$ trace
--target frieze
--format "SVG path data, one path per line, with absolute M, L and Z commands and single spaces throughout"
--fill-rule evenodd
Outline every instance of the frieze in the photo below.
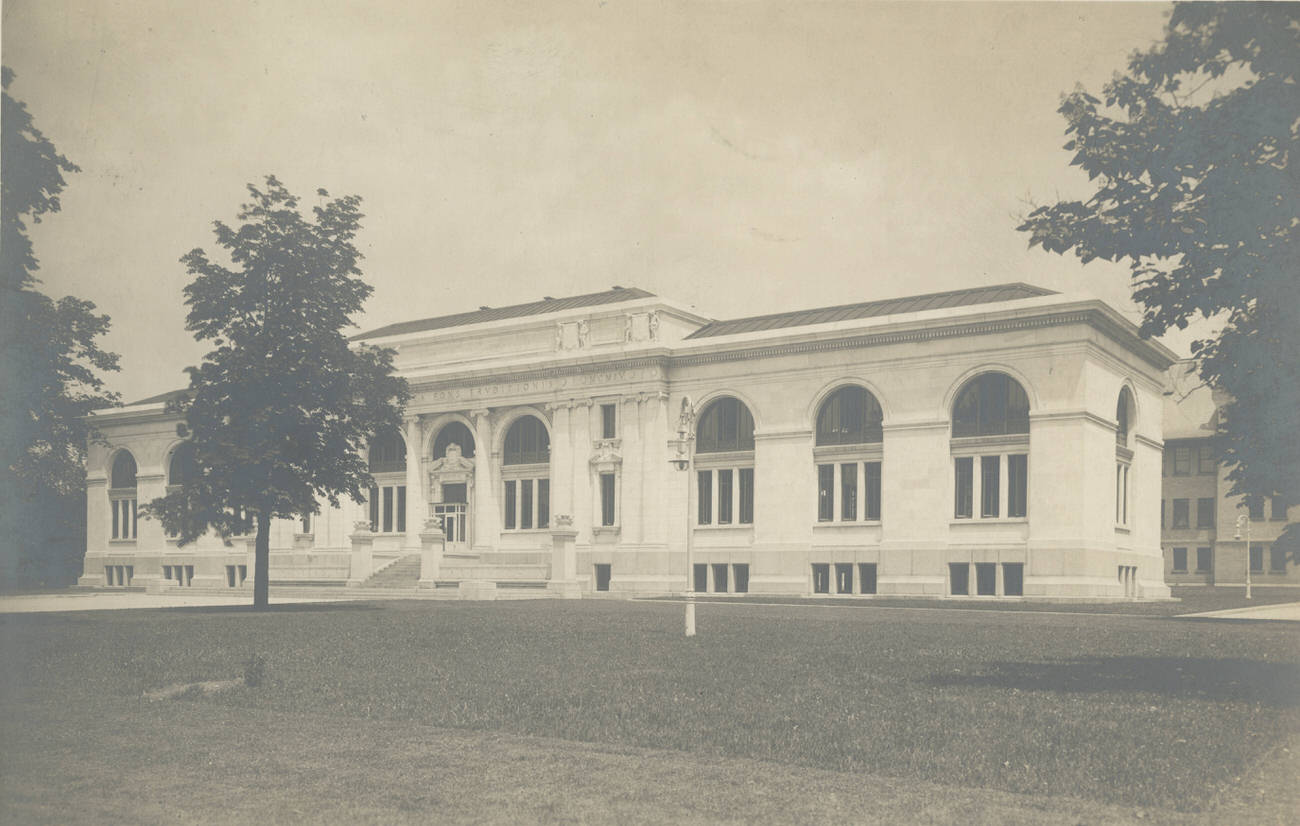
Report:
M 632 381 L 662 380 L 663 374 L 660 364 L 649 367 L 632 367 L 586 372 L 575 372 L 561 368 L 543 369 L 530 372 L 526 378 L 510 381 L 454 386 L 430 387 L 417 385 L 413 389 L 422 402 L 454 402 L 516 396 L 547 395 L 575 390 L 609 386 Z

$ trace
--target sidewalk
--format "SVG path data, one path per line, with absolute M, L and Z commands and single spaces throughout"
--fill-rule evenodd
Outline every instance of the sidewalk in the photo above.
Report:
M 225 595 L 213 594 L 150 594 L 135 592 L 73 592 L 64 594 L 21 595 L 0 597 L 0 613 L 26 613 L 182 607 L 252 605 L 251 593 Z M 335 602 L 356 599 L 354 595 L 341 593 L 336 596 L 278 596 L 272 593 L 271 597 L 273 604 Z
M 1269 604 L 1191 614 L 1181 614 L 1179 618 L 1212 618 L 1217 619 L 1293 621 L 1300 622 L 1300 601 L 1291 603 Z

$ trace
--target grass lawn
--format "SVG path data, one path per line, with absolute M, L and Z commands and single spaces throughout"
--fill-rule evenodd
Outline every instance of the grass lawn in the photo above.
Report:
M 219 608 L 0 616 L 6 667 L 0 686 L 4 814 L 18 822 L 48 810 L 74 819 L 167 820 L 168 802 L 255 818 L 260 794 L 283 819 L 384 820 L 394 812 L 473 820 L 466 801 L 488 802 L 513 784 L 531 792 L 497 804 L 495 820 L 627 819 L 656 800 L 686 805 L 668 776 L 714 777 L 713 785 L 693 790 L 702 808 L 648 810 L 676 820 L 723 820 L 740 802 L 758 806 L 782 782 L 804 790 L 830 789 L 844 812 L 817 796 L 802 810 L 778 794 L 753 816 L 801 819 L 880 819 L 892 804 L 903 815 L 920 799 L 981 795 L 980 817 L 934 816 L 941 820 L 1010 821 L 1014 794 L 1050 795 L 1086 804 L 1081 815 L 1064 803 L 1027 820 L 1112 820 L 1117 805 L 1174 813 L 1214 810 L 1224 792 L 1294 747 L 1300 726 L 1300 627 L 1289 623 L 1216 624 L 1154 617 L 891 610 L 830 611 L 812 606 L 699 606 L 700 637 L 682 638 L 680 605 L 586 600 L 488 603 L 410 602 L 286 606 L 268 613 Z M 150 704 L 141 693 L 174 683 L 239 678 L 254 654 L 265 664 L 262 685 Z M 600 767 L 574 775 L 590 779 L 619 764 L 631 798 L 608 786 L 566 782 L 573 794 L 555 797 L 554 780 L 585 760 Z M 879 794 L 847 804 L 868 777 Z M 1294 788 L 1294 759 L 1282 775 L 1281 792 Z M 564 809 L 587 799 L 593 809 Z

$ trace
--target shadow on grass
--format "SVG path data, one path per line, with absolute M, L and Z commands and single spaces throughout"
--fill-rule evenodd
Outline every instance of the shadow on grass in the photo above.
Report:
M 1260 704 L 1277 708 L 1300 707 L 1300 665 L 1236 659 L 1141 657 L 1116 657 L 1112 658 L 1086 658 L 1063 662 L 1035 663 L 989 663 L 981 674 L 934 674 L 925 680 L 931 686 L 982 686 L 1031 691 L 1095 693 L 1108 692 L 1150 692 L 1176 698 Z

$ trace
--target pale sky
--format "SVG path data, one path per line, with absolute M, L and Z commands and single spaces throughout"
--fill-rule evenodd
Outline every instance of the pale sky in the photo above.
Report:
M 69 177 L 61 211 L 32 231 L 45 292 L 91 298 L 114 322 L 106 347 L 122 354 L 123 371 L 109 380 L 127 401 L 186 385 L 181 371 L 206 351 L 184 328 L 183 288 L 189 279 L 178 259 L 195 246 L 213 251 L 212 220 L 233 221 L 247 184 L 272 172 L 303 197 L 319 188 L 363 197 L 362 270 L 375 289 L 359 327 L 632 285 L 725 318 L 1013 281 L 1102 297 L 1136 319 L 1126 266 L 1031 251 L 1015 228 L 1028 203 L 1089 194 L 1087 176 L 1068 166 L 1059 96 L 1080 82 L 1095 93 L 1131 53 L 1159 39 L 1169 4 L 666 2 L 366 2 L 243 0 L 216 3 L 88 0 L 4 0 L 2 61 L 18 74 L 10 93 L 27 104 L 38 126 L 82 171 Z

